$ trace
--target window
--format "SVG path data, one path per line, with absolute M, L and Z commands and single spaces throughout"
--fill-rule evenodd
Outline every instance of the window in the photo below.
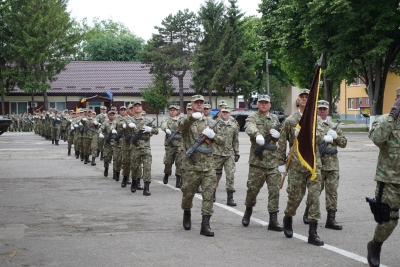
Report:
M 348 109 L 353 109 L 353 100 L 354 99 L 350 98 L 348 100 Z
M 11 115 L 14 111 L 16 115 L 20 114 L 27 113 L 28 109 L 28 102 L 11 102 L 10 105 L 10 113 Z
M 51 108 L 56 108 L 60 111 L 62 111 L 66 109 L 66 103 L 64 102 L 49 102 L 50 109 Z
M 348 101 L 348 109 L 359 109 L 360 105 L 361 103 L 362 105 L 362 98 L 349 98 Z
M 370 104 L 370 100 L 369 97 L 367 97 L 365 103 L 369 105 Z

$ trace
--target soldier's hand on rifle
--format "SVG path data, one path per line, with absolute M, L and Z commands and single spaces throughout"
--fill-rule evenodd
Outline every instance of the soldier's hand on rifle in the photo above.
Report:
M 202 134 L 206 136 L 211 139 L 213 139 L 215 135 L 215 132 L 211 129 L 208 127 L 206 128 L 202 131 Z
M 167 129 L 165 130 L 166 134 L 171 134 L 171 130 L 169 129 Z
M 78 124 L 74 124 L 74 127 L 77 128 L 80 126 Z
M 278 171 L 284 176 L 286 176 L 287 172 L 286 171 L 286 165 L 282 165 L 278 166 Z
M 276 139 L 279 139 L 280 135 L 280 134 L 277 130 L 273 129 L 271 129 L 270 132 L 271 136 Z
M 331 129 L 327 132 L 327 135 L 331 136 L 333 139 L 337 139 L 337 132 L 335 130 Z
M 125 122 L 122 127 L 124 128 L 122 129 L 126 129 L 127 124 L 126 126 Z
M 117 132 L 114 128 L 112 131 L 112 134 L 117 134 Z
M 203 115 L 199 112 L 194 112 L 193 114 L 192 112 L 192 117 L 197 120 L 201 118 L 202 116 Z
M 392 107 L 391 112 L 390 110 L 389 116 L 393 117 L 396 121 L 399 116 L 400 112 L 400 99 L 396 100 L 396 101 Z
M 71 126 L 71 130 L 74 130 L 75 129 L 74 126 Z
M 83 126 L 84 125 L 80 122 L 79 121 L 79 126 Z
M 240 157 L 240 155 L 235 155 L 234 161 L 237 162 L 238 162 L 238 161 Z
M 152 127 L 146 125 L 145 127 L 144 125 L 142 129 L 144 133 L 148 132 L 149 133 L 152 131 Z
M 263 136 L 259 134 L 259 135 L 256 136 L 256 143 L 261 146 L 264 145 L 265 141 Z
M 82 121 L 87 121 L 87 118 L 82 118 Z
M 328 135 L 325 135 L 323 139 L 326 143 L 332 143 L 333 141 L 333 140 L 332 136 Z
M 104 136 L 101 132 L 99 135 L 99 138 L 104 138 Z
M 93 123 L 95 124 L 93 125 L 98 125 L 99 124 L 97 120 L 96 119 Z
M 129 127 L 132 128 L 136 128 L 136 124 L 131 122 L 130 124 L 129 122 Z
M 294 134 L 296 138 L 299 134 L 300 130 L 296 128 L 295 127 L 295 131 Z
M 60 118 L 57 118 L 58 121 L 60 121 Z

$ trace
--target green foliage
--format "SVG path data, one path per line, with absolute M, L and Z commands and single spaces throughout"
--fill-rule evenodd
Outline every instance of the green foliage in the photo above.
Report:
M 171 83 L 171 80 L 164 75 L 154 75 L 151 85 L 140 92 L 142 96 L 150 108 L 159 111 L 163 111 L 169 105 L 169 101 L 170 97 L 174 90 L 174 88 Z

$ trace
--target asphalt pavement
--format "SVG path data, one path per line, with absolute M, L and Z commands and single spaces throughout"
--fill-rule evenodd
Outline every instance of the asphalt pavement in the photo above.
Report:
M 226 207 L 225 176 L 221 179 L 217 192 L 217 200 L 211 220 L 211 228 L 215 233 L 214 237 L 200 236 L 201 210 L 201 194 L 196 194 L 192 211 L 192 230 L 186 231 L 182 227 L 181 192 L 175 186 L 175 176 L 170 177 L 169 185 L 162 184 L 163 175 L 164 133 L 151 137 L 153 161 L 152 170 L 151 196 L 144 196 L 140 190 L 132 194 L 129 187 L 121 188 L 120 183 L 103 176 L 103 162 L 96 159 L 97 166 L 84 165 L 81 161 L 67 155 L 67 144 L 61 141 L 58 147 L 31 132 L 7 132 L 0 136 L 0 266 L 83 266 L 87 267 L 112 266 L 366 266 L 366 243 L 372 239 L 375 223 L 364 197 L 374 195 L 375 187 L 374 179 L 378 150 L 368 138 L 366 133 L 345 133 L 348 140 L 347 148 L 339 150 L 340 168 L 339 205 L 336 220 L 344 226 L 342 232 L 324 228 L 327 213 L 325 209 L 325 193 L 321 195 L 321 219 L 317 232 L 326 244 L 322 248 L 307 244 L 308 228 L 302 221 L 305 204 L 303 200 L 293 221 L 294 237 L 288 240 L 282 232 L 268 231 L 267 190 L 265 185 L 261 191 L 249 227 L 242 227 L 241 220 L 244 210 L 250 141 L 244 132 L 240 132 L 240 160 L 236 167 L 234 200 L 238 203 L 237 207 Z M 400 232 L 397 228 L 382 247 L 381 266 L 399 266 L 399 250 Z M 288 195 L 284 188 L 281 192 L 278 219 L 281 225 Z

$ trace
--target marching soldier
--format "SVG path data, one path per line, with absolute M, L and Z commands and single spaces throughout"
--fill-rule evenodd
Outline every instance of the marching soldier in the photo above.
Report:
M 193 197 L 200 185 L 202 188 L 202 221 L 200 234 L 207 236 L 214 236 L 214 232 L 211 231 L 210 224 L 210 218 L 213 212 L 213 194 L 215 190 L 217 182 L 212 156 L 212 141 L 219 145 L 224 145 L 224 140 L 222 136 L 214 132 L 209 126 L 213 126 L 215 122 L 207 118 L 203 115 L 204 103 L 204 97 L 201 95 L 194 95 L 192 98 L 191 107 L 194 112 L 182 119 L 179 125 L 182 133 L 184 151 L 186 151 L 194 145 L 200 134 L 206 140 L 198 148 L 191 158 L 183 157 L 182 161 L 181 170 L 183 179 L 183 183 L 181 188 L 182 194 L 182 202 L 181 206 L 184 211 L 183 218 L 183 226 L 185 230 L 191 230 L 191 209 L 193 205 Z
M 107 119 L 107 108 L 106 106 L 102 106 L 100 109 L 100 115 L 99 113 L 96 117 L 96 119 L 99 123 L 101 126 Z M 104 138 L 99 138 L 98 140 L 98 144 L 97 157 L 101 156 L 100 157 L 100 161 L 104 160 L 103 159 L 104 145 Z
M 73 144 L 75 128 L 73 122 L 76 117 L 76 112 L 74 111 L 71 112 L 71 117 L 69 118 L 67 124 L 66 129 L 68 136 L 68 140 L 67 138 L 68 144 L 68 156 L 72 155 L 71 154 L 72 144 Z M 75 154 L 76 156 L 76 151 Z
M 130 160 L 131 156 L 131 140 L 132 132 L 136 126 L 133 120 L 134 112 L 134 104 L 139 103 L 141 106 L 140 102 L 135 102 L 129 105 L 127 111 L 127 116 L 124 116 L 119 122 L 118 128 L 122 128 L 123 135 L 120 140 L 121 148 L 122 171 L 123 178 L 121 183 L 121 187 L 125 187 L 128 183 L 130 174 L 131 164 L 132 164 Z
M 211 105 L 209 104 L 204 104 L 204 116 L 208 117 L 212 117 L 210 116 L 211 110 Z
M 239 152 L 239 148 L 238 131 L 236 124 L 230 121 L 230 106 L 224 106 L 221 110 L 220 119 L 216 120 L 221 122 L 215 128 L 215 132 L 221 135 L 225 142 L 224 146 L 220 146 L 214 143 L 212 148 L 214 164 L 217 178 L 217 188 L 222 175 L 222 169 L 224 168 L 226 175 L 226 184 L 225 186 L 227 194 L 227 206 L 235 206 L 237 205 L 233 198 L 233 193 L 235 192 L 234 185 L 234 174 L 236 170 L 235 164 L 240 158 Z M 214 195 L 217 193 L 214 191 L 213 201 L 215 201 L 216 196 Z
M 59 145 L 59 140 L 61 124 L 61 117 L 58 113 L 58 111 L 55 107 L 55 109 L 53 109 L 54 115 L 51 117 L 52 119 L 51 125 L 53 126 L 52 129 L 51 137 L 52 141 L 52 144 Z
M 220 117 L 221 109 L 222 111 L 223 106 L 227 105 L 227 101 L 225 100 L 222 100 L 218 101 L 218 104 L 217 109 L 218 107 L 218 112 L 215 114 L 214 114 L 212 118 L 215 120 L 219 117 Z
M 257 194 L 266 182 L 268 189 L 268 209 L 270 216 L 268 230 L 279 231 L 283 231 L 283 227 L 278 223 L 277 216 L 279 209 L 279 195 L 281 176 L 277 168 L 278 164 L 276 149 L 276 145 L 280 135 L 279 131 L 273 128 L 280 123 L 277 116 L 270 113 L 271 104 L 269 95 L 259 95 L 258 100 L 258 111 L 247 117 L 246 132 L 250 138 L 251 144 L 249 162 L 249 170 L 247 184 L 247 191 L 245 203 L 246 210 L 242 219 L 242 225 L 246 227 L 249 225 L 253 209 L 257 201 Z M 261 150 L 259 155 L 255 155 L 254 150 L 261 145 L 267 147 Z M 269 138 L 268 143 L 266 143 L 266 136 Z
M 182 137 L 178 126 L 180 119 L 177 113 L 176 105 L 170 105 L 169 110 L 169 116 L 165 118 L 161 125 L 161 130 L 166 133 L 165 138 L 164 144 L 165 148 L 164 163 L 164 176 L 163 183 L 168 185 L 168 178 L 172 173 L 172 165 L 175 163 L 176 188 L 181 188 L 181 178 L 180 169 L 182 154 Z
M 373 122 L 369 137 L 379 149 L 379 154 L 375 177 L 377 183 L 375 192 L 376 200 L 375 204 L 380 206 L 376 209 L 380 214 L 373 214 L 384 220 L 379 221 L 376 226 L 373 239 L 367 245 L 367 249 L 368 253 L 367 258 L 368 262 L 371 267 L 378 267 L 380 264 L 380 256 L 382 245 L 390 236 L 398 224 L 400 203 L 400 173 L 399 164 L 400 128 L 400 122 L 398 119 L 400 112 L 400 87 L 396 92 L 396 97 L 395 102 L 389 114 L 383 115 L 379 117 Z
M 116 112 L 114 110 L 110 110 L 108 113 L 108 119 L 105 120 L 102 124 L 100 129 L 99 130 L 99 137 L 100 139 L 104 139 L 104 176 L 107 177 L 108 175 L 109 163 L 111 160 L 113 154 L 114 144 L 114 139 L 116 134 L 114 122 Z
M 122 164 L 121 151 L 121 146 L 123 129 L 121 124 L 118 123 L 123 120 L 123 117 L 127 116 L 127 110 L 126 106 L 121 106 L 119 109 L 119 116 L 116 117 L 114 123 L 115 121 L 115 129 L 117 133 L 116 134 L 114 145 L 113 160 L 114 158 L 113 167 L 113 179 L 117 181 L 118 183 L 120 176 L 120 172 Z

